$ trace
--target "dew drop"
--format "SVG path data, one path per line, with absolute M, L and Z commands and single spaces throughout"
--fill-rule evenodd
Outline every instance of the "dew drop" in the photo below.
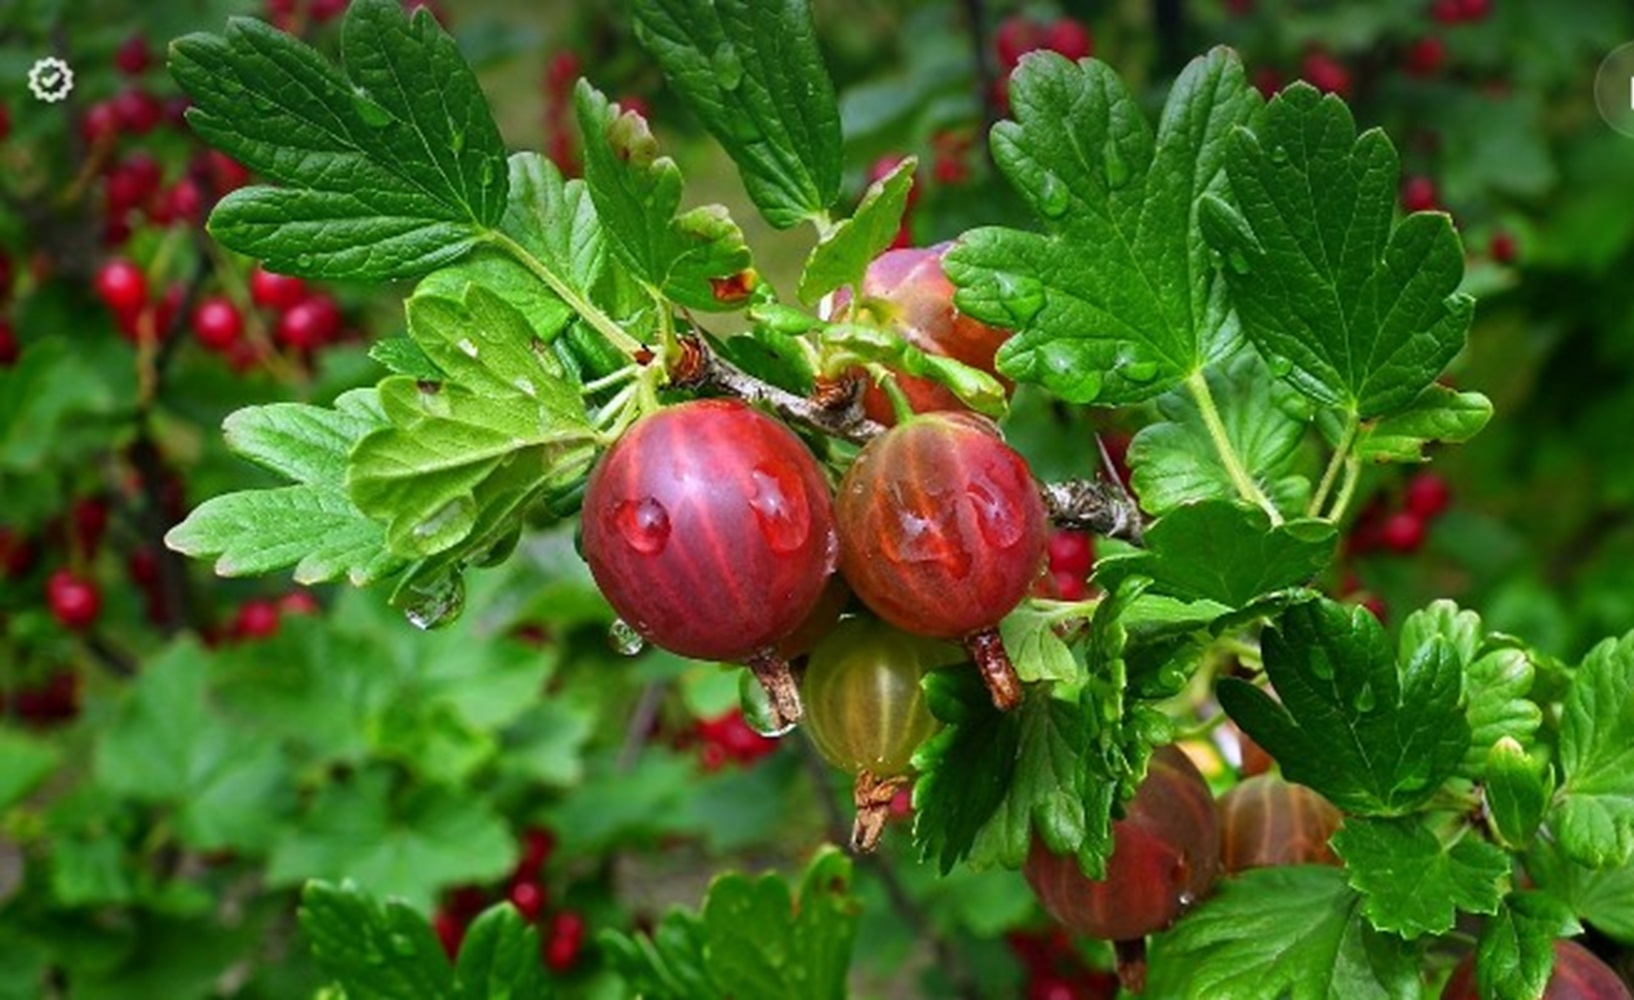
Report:
M 740 85 L 744 74 L 743 65 L 734 46 L 728 42 L 724 42 L 715 49 L 710 59 L 716 80 L 725 90 L 734 90 Z
M 664 549 L 670 536 L 671 526 L 667 510 L 659 501 L 651 497 L 622 501 L 615 506 L 613 513 L 614 523 L 620 535 L 629 546 L 638 552 L 647 555 L 656 555 Z
M 1371 683 L 1364 683 L 1354 700 L 1354 706 L 1356 711 L 1363 714 L 1373 712 L 1377 706 L 1377 698 Z
M 1183 890 L 1177 896 L 1177 902 L 1182 909 L 1189 908 L 1196 903 L 1197 896 L 1188 890 Z
M 956 578 L 962 579 L 969 576 L 973 557 L 959 535 L 957 521 L 940 518 L 933 512 L 946 509 L 946 496 L 927 497 L 926 505 L 930 514 L 909 506 L 893 486 L 892 500 L 887 506 L 887 513 L 895 516 L 896 524 L 881 531 L 881 547 L 886 558 L 898 565 L 912 566 L 930 564 Z
M 486 188 L 491 187 L 495 184 L 497 173 L 493 160 L 484 160 L 479 170 L 479 183 L 481 187 Z
M 1053 219 L 1058 218 L 1065 214 L 1070 205 L 1070 191 L 1066 184 L 1054 173 L 1046 171 L 1043 176 L 1038 194 L 1040 211 L 1047 217 Z
M 443 627 L 455 621 L 463 610 L 465 601 L 465 589 L 462 577 L 456 573 L 449 574 L 411 587 L 409 600 L 404 607 L 404 614 L 408 621 L 417 628 L 427 630 Z
M 645 639 L 636 629 L 622 619 L 615 619 L 608 629 L 607 639 L 609 647 L 621 656 L 633 656 L 641 652 L 645 645 Z
M 1157 376 L 1159 367 L 1156 362 L 1148 361 L 1136 361 L 1120 364 L 1117 369 L 1118 374 L 1129 381 L 1142 384 L 1151 382 Z
M 1030 322 L 1044 306 L 1045 296 L 1042 282 L 1032 276 L 1001 272 L 995 275 L 997 290 L 1003 306 L 1014 327 L 1019 328 Z
M 468 356 L 472 358 L 476 358 L 479 352 L 477 346 L 468 338 L 463 338 L 457 342 L 456 347 Z
M 1116 190 L 1125 186 L 1131 180 L 1131 168 L 1118 149 L 1115 143 L 1108 143 L 1104 150 L 1104 166 L 1107 183 L 1110 189 Z
M 1251 264 L 1246 255 L 1239 249 L 1234 248 L 1227 252 L 1226 260 L 1228 267 L 1235 273 L 1239 275 L 1248 275 L 1252 269 Z
M 742 669 L 739 673 L 739 704 L 745 723 L 761 736 L 768 738 L 778 738 L 788 734 L 796 727 L 793 723 L 778 725 L 768 697 L 763 688 L 754 677 L 752 671 Z
M 1290 358 L 1278 355 L 1267 358 L 1267 366 L 1273 376 L 1277 378 L 1284 378 L 1293 370 L 1293 364 Z
M 762 536 L 774 552 L 787 553 L 798 550 L 809 538 L 811 523 L 810 512 L 799 478 L 793 469 L 760 464 L 751 471 L 753 490 L 748 502 L 756 517 Z
M 414 941 L 404 934 L 390 934 L 389 941 L 392 951 L 401 957 L 411 957 L 417 954 L 418 949 Z
M 465 134 L 460 131 L 456 131 L 451 135 L 449 144 L 452 152 L 457 155 L 463 152 L 465 145 Z
M 462 497 L 447 502 L 412 527 L 412 533 L 416 538 L 422 540 L 434 538 L 446 532 L 449 528 L 470 515 L 473 504 L 471 499 Z
M 394 117 L 390 111 L 372 99 L 359 93 L 355 105 L 362 120 L 368 125 L 375 128 L 382 128 L 392 123 Z
M 1269 154 L 1272 162 L 1280 166 L 1288 163 L 1290 159 L 1289 151 L 1283 146 L 1279 144 L 1272 147 Z
M 1334 678 L 1333 663 L 1323 655 L 1313 655 L 1308 663 L 1308 668 L 1311 674 L 1324 681 L 1329 681 Z
M 987 543 L 993 548 L 1003 550 L 1014 546 L 1024 534 L 1025 525 L 995 485 L 984 477 L 977 477 L 966 485 L 966 498 L 974 513 L 978 529 Z
M 304 270 L 310 270 L 315 264 L 315 259 L 311 253 L 302 253 L 297 256 L 296 260 L 297 266 Z

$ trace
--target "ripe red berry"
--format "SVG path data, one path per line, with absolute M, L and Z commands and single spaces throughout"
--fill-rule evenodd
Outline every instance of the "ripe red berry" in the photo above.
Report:
M 7 579 L 17 579 L 27 574 L 33 567 L 37 550 L 31 538 L 9 527 L 0 526 L 0 577 Z
M 831 503 L 822 473 L 804 444 L 783 425 L 737 400 L 700 400 L 666 408 L 636 423 L 603 457 L 588 480 L 583 507 L 583 551 L 598 585 L 620 616 L 645 639 L 674 652 L 701 659 L 741 661 L 769 648 L 795 630 L 815 607 L 834 563 L 837 545 Z
M 1437 192 L 1434 182 L 1428 177 L 1421 175 L 1413 175 L 1404 180 L 1401 190 L 1401 201 L 1403 209 L 1409 213 L 1434 210 L 1437 206 Z
M 1384 548 L 1400 554 L 1411 554 L 1421 547 L 1425 537 L 1425 522 L 1419 515 L 1409 509 L 1392 513 L 1381 525 L 1379 541 Z
M 1441 69 L 1446 59 L 1446 45 L 1440 37 L 1431 35 L 1418 39 L 1408 47 L 1405 58 L 1405 68 L 1407 73 L 1416 77 L 1425 78 L 1435 76 Z
M 994 44 L 1002 74 L 1006 75 L 1017 66 L 1023 55 L 1042 46 L 1044 38 L 1044 31 L 1042 25 L 1024 16 L 1016 15 L 1007 18 L 999 24 L 994 34 Z
M 307 295 L 305 282 L 300 278 L 273 273 L 258 266 L 251 273 L 249 283 L 251 299 L 258 306 L 275 311 L 286 310 L 304 300 Z
M 113 140 L 118 134 L 121 128 L 120 115 L 111 99 L 92 103 L 86 110 L 80 124 L 81 133 L 86 142 L 93 145 Z
M 313 350 L 330 341 L 340 331 L 341 315 L 333 299 L 326 295 L 317 294 L 308 296 L 292 306 L 280 316 L 274 330 L 275 339 L 286 346 L 300 350 Z
M 1267 66 L 1261 66 L 1255 70 L 1252 76 L 1252 84 L 1261 94 L 1268 101 L 1275 97 L 1282 87 L 1284 82 L 1281 74 L 1274 68 Z
M 1491 10 L 1491 0 L 1459 0 L 1458 5 L 1460 18 L 1467 22 L 1475 22 L 1485 19 Z
M 1040 595 L 1063 601 L 1082 601 L 1088 597 L 1089 590 L 1085 577 L 1076 573 L 1051 569 L 1049 576 L 1051 590 L 1049 594 Z
M 244 166 L 225 154 L 213 149 L 206 154 L 204 175 L 210 180 L 214 195 L 218 197 L 244 186 L 250 179 L 249 172 Z
M 0 305 L 10 298 L 14 276 L 13 266 L 11 257 L 0 249 Z M 3 139 L 3 134 L 0 134 L 0 139 Z
M 138 88 L 132 88 L 124 91 L 114 97 L 111 102 L 115 119 L 121 131 L 129 134 L 142 135 L 150 132 L 161 123 L 164 117 L 164 107 L 153 94 Z
M 1300 864 L 1340 864 L 1327 842 L 1342 822 L 1342 813 L 1317 792 L 1268 773 L 1244 780 L 1225 793 L 1218 801 L 1222 839 L 1222 862 L 1227 873 L 1234 874 L 1250 868 Z
M 70 569 L 64 568 L 54 572 L 47 581 L 47 599 L 51 612 L 64 627 L 74 630 L 82 630 L 87 628 L 97 619 L 101 605 L 100 593 L 94 582 L 76 575 Z
M 145 590 L 153 587 L 159 582 L 159 556 L 153 548 L 144 546 L 132 550 L 127 560 L 127 568 L 132 581 Z
M 124 74 L 134 76 L 139 75 L 147 70 L 151 64 L 151 54 L 145 35 L 135 34 L 126 39 L 116 51 L 114 60 L 117 67 Z
M 1430 9 L 1431 17 L 1437 22 L 1444 25 L 1454 25 L 1462 21 L 1463 16 L 1461 0 L 1435 0 Z
M 1074 18 L 1062 17 L 1050 24 L 1044 31 L 1043 47 L 1054 51 L 1073 61 L 1085 58 L 1093 53 L 1093 36 L 1086 26 Z
M 20 356 L 20 347 L 11 324 L 5 317 L 0 317 L 0 368 L 10 368 L 16 363 Z
M 1094 545 L 1092 537 L 1085 532 L 1062 529 L 1052 532 L 1048 541 L 1049 568 L 1054 572 L 1072 574 L 1080 578 L 1087 577 L 1093 567 L 1094 557 Z
M 1554 969 L 1540 1000 L 1634 1000 L 1634 996 L 1613 969 L 1575 941 L 1557 939 L 1554 943 Z M 1475 956 L 1472 952 L 1456 969 L 1441 993 L 1441 1000 L 1480 1000 L 1475 978 Z
M 285 615 L 313 615 L 318 613 L 321 609 L 317 600 L 309 591 L 301 590 L 296 590 L 282 596 L 276 601 L 280 612 Z
M 548 64 L 545 82 L 547 92 L 561 101 L 571 94 L 575 82 L 579 77 L 581 69 L 580 61 L 573 51 L 563 51 L 554 55 Z
M 79 552 L 88 556 L 94 554 L 100 545 L 108 524 L 110 512 L 107 502 L 99 496 L 87 496 L 76 500 L 71 509 L 70 520 L 73 533 L 73 541 Z
M 1408 480 L 1404 492 L 1404 504 L 1406 509 L 1426 521 L 1431 520 L 1445 511 L 1451 502 L 1451 488 L 1443 477 L 1433 472 L 1426 471 L 1417 474 Z
M 536 880 L 554 850 L 556 841 L 554 835 L 549 829 L 541 827 L 530 827 L 524 832 L 522 840 L 522 855 L 518 863 L 517 872 Z
M 145 275 L 136 264 L 126 258 L 115 258 L 104 264 L 99 270 L 95 278 L 95 291 L 109 309 L 119 316 L 134 316 L 146 303 L 148 294 Z
M 204 299 L 195 307 L 192 317 L 192 325 L 197 340 L 206 347 L 215 351 L 227 351 L 238 341 L 243 329 L 242 317 L 235 305 L 224 296 L 213 296 Z
M 322 23 L 332 19 L 345 12 L 351 0 L 310 0 L 308 11 L 315 23 Z
M 1346 99 L 1350 98 L 1352 85 L 1350 73 L 1346 66 L 1331 55 L 1321 50 L 1313 50 L 1307 54 L 1302 64 L 1301 76 L 1309 83 L 1321 91 L 1334 94 Z
M 457 956 L 465 934 L 466 926 L 458 917 L 446 910 L 440 908 L 433 917 L 433 927 L 446 954 L 451 960 Z
M 1022 598 L 1042 568 L 1047 529 L 1043 504 L 1026 461 L 1000 439 L 993 424 L 970 413 L 926 413 L 875 438 L 863 449 L 843 479 L 836 503 L 843 574 L 856 595 L 885 620 L 910 633 L 954 640 L 994 627 Z
M 1495 262 L 1505 265 L 1513 265 L 1518 257 L 1518 247 L 1515 237 L 1510 232 L 1499 230 L 1492 235 L 1489 246 L 1489 252 Z
M 1183 752 L 1173 747 L 1163 747 L 1153 755 L 1147 777 L 1127 806 L 1124 817 L 1113 824 L 1113 847 L 1104 880 L 1091 880 L 1082 873 L 1074 856 L 1054 855 L 1036 838 L 1024 868 L 1027 881 L 1052 917 L 1074 933 L 1116 941 L 1137 939 L 1166 927 L 1210 890 L 1220 870 L 1220 832 L 1214 802 L 1204 779 Z
M 544 960 L 548 967 L 558 973 L 565 973 L 575 965 L 583 943 L 586 928 L 584 920 L 579 914 L 569 911 L 563 911 L 553 916 L 544 948 Z
M 11 124 L 9 109 L 5 103 L 0 102 L 0 141 L 4 141 L 9 136 Z
M 537 881 L 523 880 L 512 885 L 508 894 L 508 899 L 526 921 L 533 922 L 539 918 L 546 902 L 546 891 Z
M 255 640 L 268 638 L 277 633 L 280 622 L 280 611 L 276 602 L 262 599 L 254 599 L 245 602 L 238 610 L 231 628 L 232 635 L 241 640 Z

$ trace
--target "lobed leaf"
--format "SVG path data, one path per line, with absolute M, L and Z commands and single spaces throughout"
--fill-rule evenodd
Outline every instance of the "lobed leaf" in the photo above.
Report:
M 1466 836 L 1445 845 L 1420 818 L 1376 819 L 1350 816 L 1330 840 L 1334 850 L 1344 861 L 1349 884 L 1364 895 L 1363 913 L 1374 927 L 1409 939 L 1445 933 L 1453 927 L 1458 912 L 1497 914 L 1510 876 L 1510 859 L 1503 850 L 1473 836 Z
M 1625 866 L 1634 855 L 1634 632 L 1619 639 L 1606 639 L 1592 649 L 1575 675 L 1563 702 L 1560 726 L 1559 761 L 1562 783 L 1549 823 L 1567 857 L 1592 868 Z

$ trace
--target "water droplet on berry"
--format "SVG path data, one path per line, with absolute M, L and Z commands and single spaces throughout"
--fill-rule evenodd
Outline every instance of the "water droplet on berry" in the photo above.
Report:
M 994 276 L 1002 304 L 1014 327 L 1019 328 L 1025 326 L 1043 308 L 1045 297 L 1042 282 L 1031 276 L 1000 272 Z
M 1104 151 L 1104 165 L 1106 177 L 1109 188 L 1116 190 L 1126 185 L 1131 178 L 1131 168 L 1118 149 L 1115 143 L 1108 143 Z
M 1070 205 L 1070 191 L 1066 184 L 1056 174 L 1046 171 L 1042 178 L 1038 194 L 1040 211 L 1047 217 L 1053 219 L 1058 218 L 1065 214 Z
M 415 627 L 426 630 L 442 627 L 455 621 L 464 609 L 465 593 L 463 578 L 457 573 L 451 573 L 425 582 L 417 582 L 409 587 L 408 599 L 404 606 L 405 617 Z
M 633 627 L 622 619 L 616 619 L 608 629 L 608 645 L 617 653 L 624 656 L 633 656 L 641 652 L 645 645 L 644 637 Z
M 940 519 L 934 512 L 945 509 L 946 496 L 925 496 L 924 513 L 901 495 L 897 486 L 893 484 L 893 497 L 888 509 L 898 519 L 894 530 L 885 530 L 881 536 L 881 546 L 886 557 L 897 564 L 934 563 L 957 578 L 965 578 L 969 573 L 973 558 L 959 537 L 957 521 Z
M 642 554 L 655 555 L 664 549 L 669 539 L 671 528 L 668 512 L 655 498 L 647 497 L 639 500 L 628 500 L 618 503 L 613 512 L 614 523 L 620 535 L 631 548 Z
M 714 52 L 711 58 L 711 64 L 714 71 L 716 81 L 726 90 L 736 89 L 741 83 L 744 72 L 741 60 L 734 46 L 729 43 L 722 43 Z
M 810 510 L 798 476 L 792 468 L 780 468 L 763 464 L 752 469 L 753 492 L 748 501 L 758 521 L 762 535 L 772 550 L 779 553 L 789 553 L 797 550 L 807 541 L 811 526 Z
M 1023 537 L 1025 525 L 1005 501 L 1005 493 L 984 477 L 976 477 L 966 485 L 966 495 L 976 519 L 978 528 L 986 542 L 993 548 L 1003 550 L 1013 546 Z

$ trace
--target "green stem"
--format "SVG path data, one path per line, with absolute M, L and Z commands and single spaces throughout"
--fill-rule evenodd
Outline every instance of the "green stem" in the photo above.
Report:
M 1186 379 L 1186 384 L 1196 403 L 1223 465 L 1241 497 L 1258 506 L 1266 512 L 1273 527 L 1283 523 L 1282 515 L 1249 474 L 1232 445 L 1205 376 L 1199 369 Z
M 566 304 L 584 319 L 620 351 L 633 360 L 645 352 L 644 346 L 621 327 L 608 315 L 583 297 L 528 250 L 506 234 L 496 229 L 487 232 L 487 240 L 508 253 L 549 287 Z
M 1325 469 L 1316 492 L 1313 496 L 1307 508 L 1307 515 L 1311 517 L 1318 516 L 1323 507 L 1354 444 L 1358 431 L 1359 423 L 1352 415 L 1347 420 L 1345 428 L 1332 456 Z
M 892 373 L 877 364 L 869 364 L 869 374 L 885 392 L 892 405 L 896 423 L 900 425 L 911 419 L 915 414 L 911 404 Z
M 1334 524 L 1342 521 L 1354 496 L 1361 473 L 1361 462 L 1356 456 L 1352 455 L 1346 459 L 1343 483 L 1332 507 L 1325 518 Z

